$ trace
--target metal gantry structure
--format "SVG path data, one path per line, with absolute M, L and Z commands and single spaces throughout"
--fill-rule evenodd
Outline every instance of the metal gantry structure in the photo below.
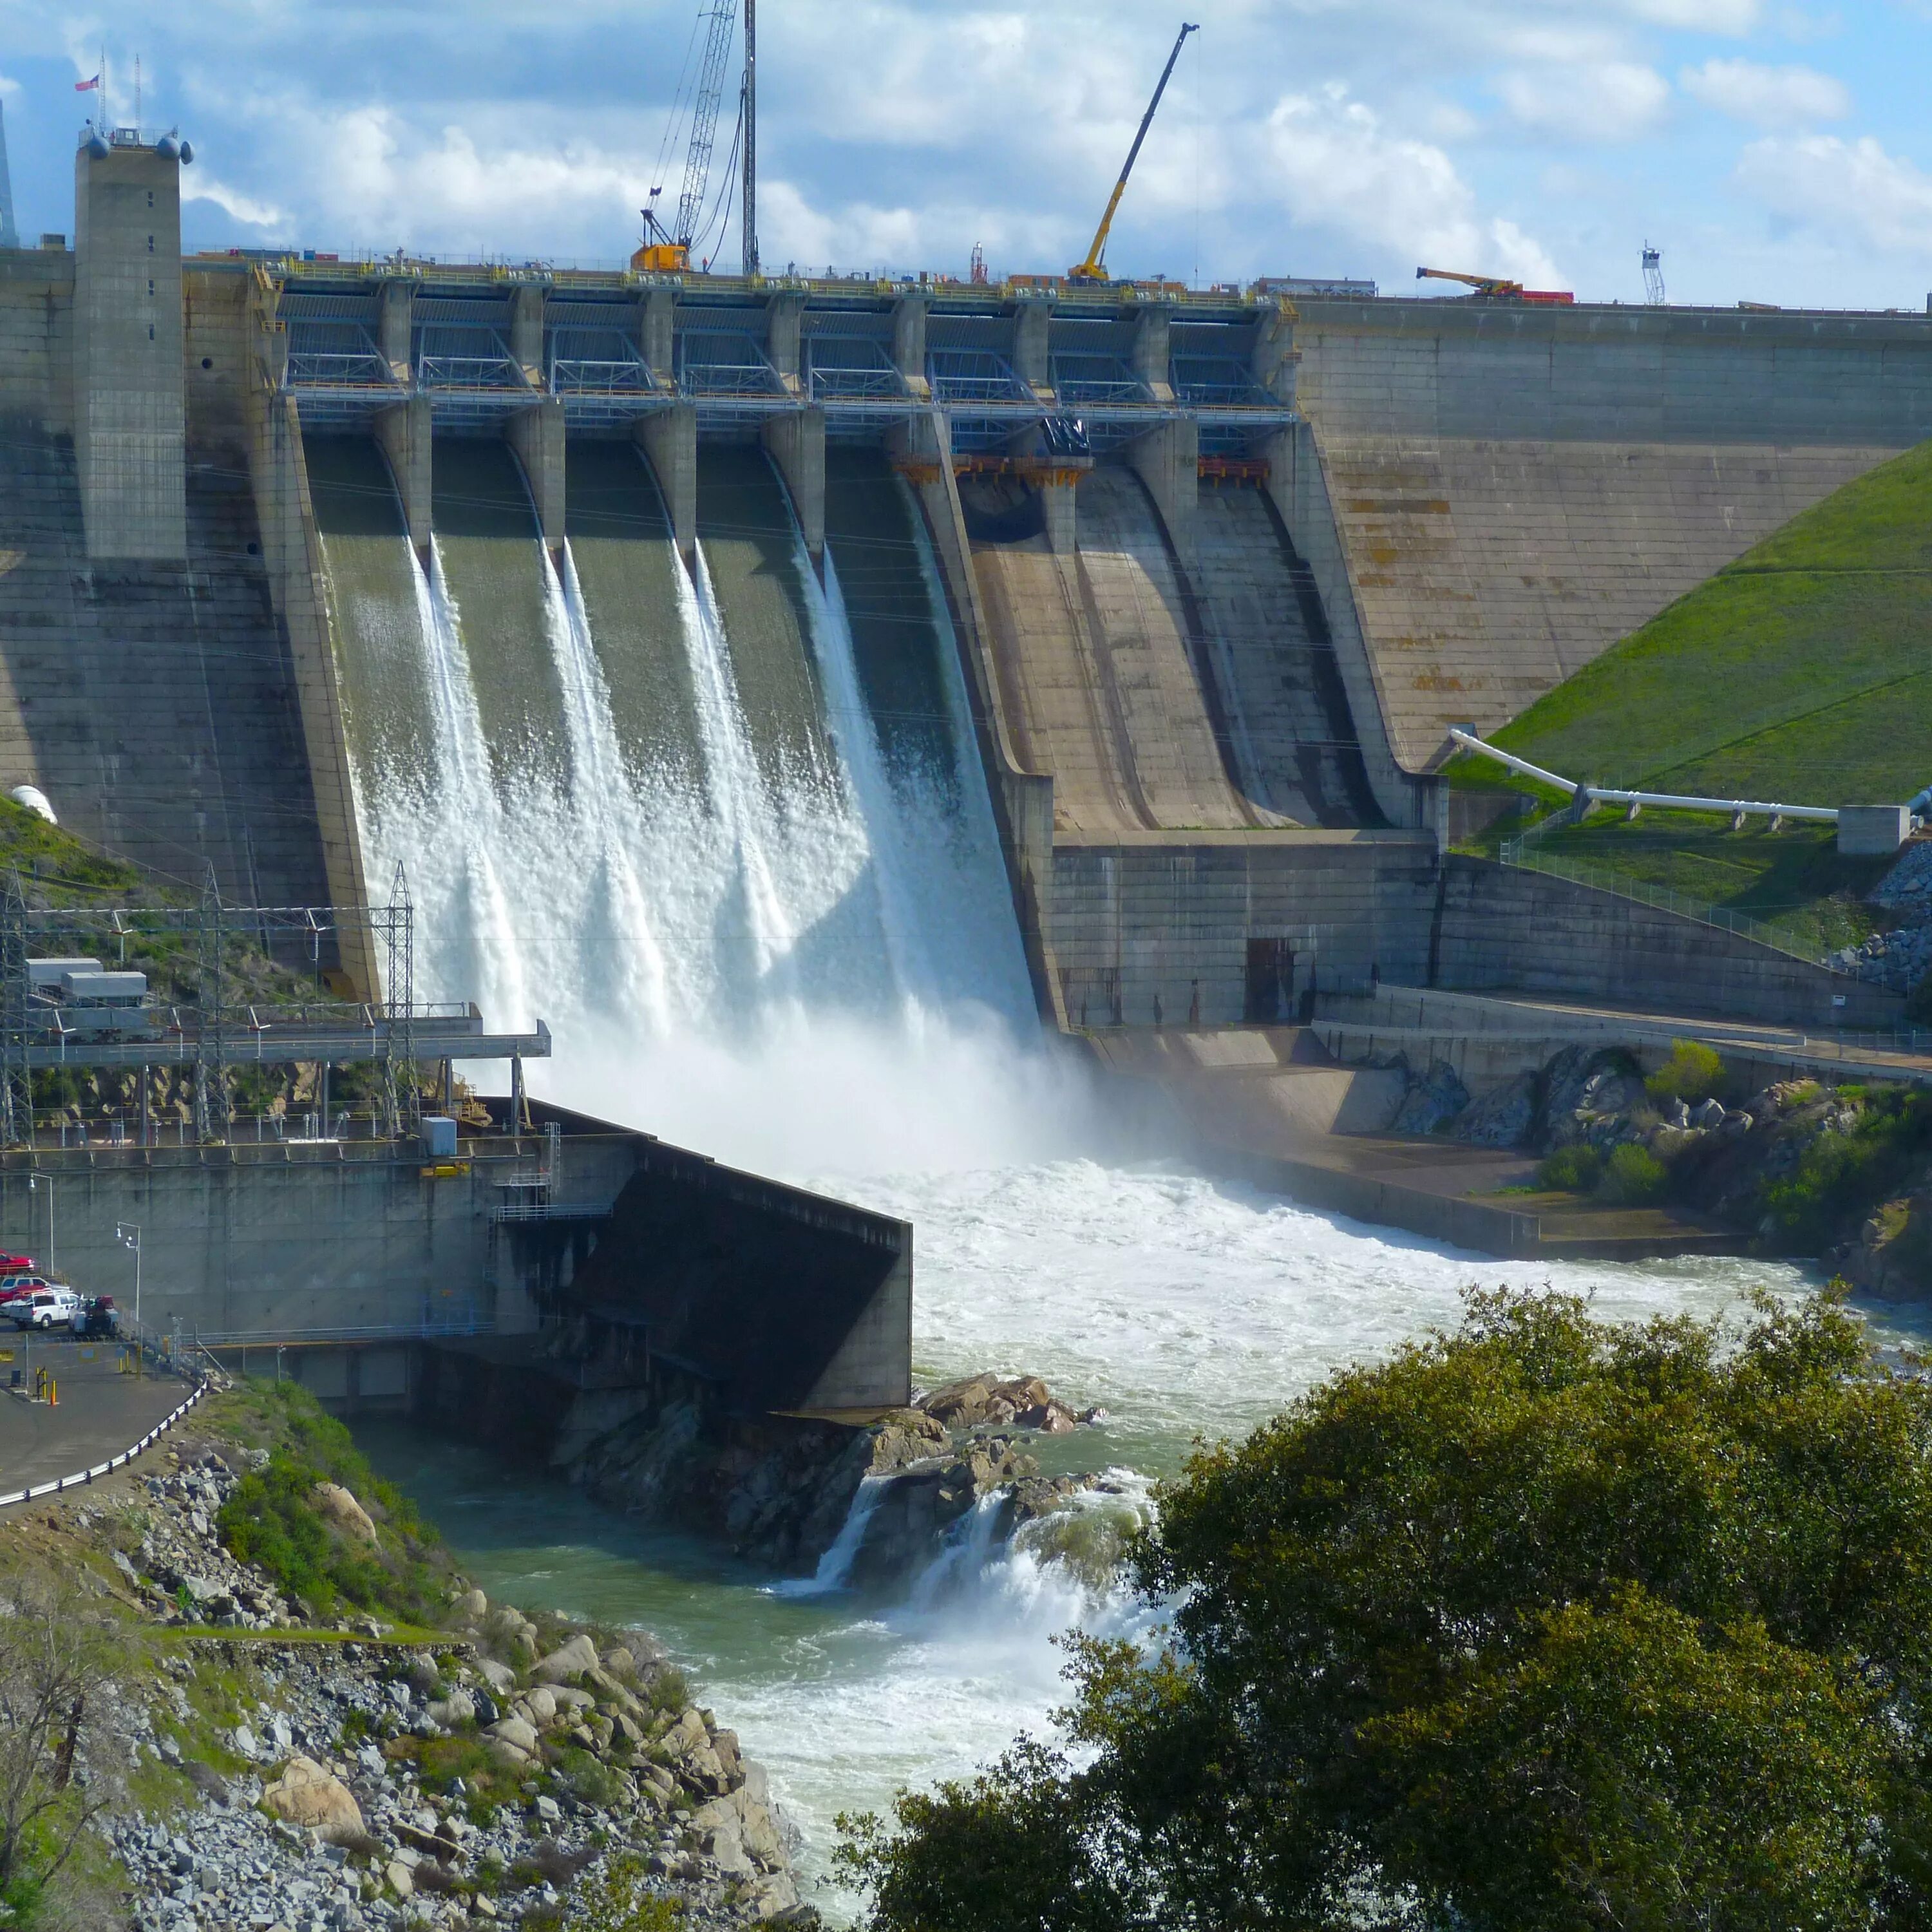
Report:
M 9 870 L 0 910 L 0 1143 L 16 1146 L 32 1140 L 34 1074 L 59 1067 L 193 1066 L 196 1136 L 204 1141 L 226 1138 L 232 1122 L 227 1071 L 246 1062 L 376 1062 L 381 1070 L 383 1114 L 392 1135 L 412 1129 L 420 1108 L 414 1064 L 419 1031 L 440 1058 L 492 1052 L 473 1009 L 418 1013 L 414 987 L 413 911 L 399 866 L 394 902 L 385 906 L 232 906 L 224 904 L 212 870 L 194 904 L 117 902 L 45 907 L 32 905 L 17 866 Z M 60 1027 L 57 1009 L 36 1009 L 28 963 L 55 950 L 115 946 L 138 937 L 181 939 L 194 956 L 194 999 L 186 1004 L 157 1003 L 125 1030 L 75 1044 Z M 385 966 L 382 998 L 363 1003 L 336 998 L 272 1003 L 234 998 L 232 946 L 243 940 L 274 957 L 304 952 L 319 968 L 326 940 L 347 931 L 362 931 Z M 512 1049 L 547 1052 L 548 1040 L 516 1043 Z

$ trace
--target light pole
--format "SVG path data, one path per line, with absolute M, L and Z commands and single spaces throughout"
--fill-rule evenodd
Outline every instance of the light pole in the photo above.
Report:
M 56 1273 L 55 1252 L 55 1211 L 53 1180 L 51 1174 L 33 1174 L 29 1176 L 30 1192 L 38 1192 L 44 1181 L 48 1199 L 47 1270 L 50 1276 Z
M 116 1233 L 124 1245 L 132 1251 L 134 1258 L 135 1282 L 134 1320 L 138 1346 L 140 1324 L 142 1262 L 141 1229 L 139 1224 L 117 1224 Z

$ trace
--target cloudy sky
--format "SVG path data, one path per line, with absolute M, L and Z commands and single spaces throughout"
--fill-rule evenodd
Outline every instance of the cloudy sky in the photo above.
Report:
M 1108 256 L 1116 272 L 1216 281 L 1268 273 L 1370 276 L 1388 290 L 1410 285 L 1418 263 L 1505 273 L 1598 299 L 1642 299 L 1641 244 L 1659 244 L 1672 300 L 1922 308 L 1932 286 L 1932 0 L 1191 0 L 1199 21 L 1136 173 Z M 71 149 L 89 98 L 71 91 L 107 52 L 117 120 L 131 120 L 135 56 L 142 59 L 144 124 L 179 126 L 194 142 L 188 246 L 283 244 L 611 263 L 628 254 L 650 185 L 678 176 L 658 158 L 698 2 L 301 0 L 200 0 L 170 7 L 0 3 L 0 81 L 20 230 L 71 230 Z M 1171 0 L 1039 0 L 1012 10 L 965 0 L 766 0 L 760 19 L 761 228 L 766 266 L 962 269 L 976 242 L 996 271 L 1060 268 L 1080 256 L 1180 21 Z M 735 226 L 720 265 L 736 266 Z

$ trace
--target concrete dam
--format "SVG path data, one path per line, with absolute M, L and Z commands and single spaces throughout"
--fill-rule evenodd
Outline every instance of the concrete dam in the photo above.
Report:
M 1493 727 L 1798 511 L 1932 430 L 1932 321 L 1918 317 L 1304 298 L 1151 285 L 792 280 L 179 252 L 179 160 L 128 130 L 77 156 L 76 237 L 0 254 L 0 738 L 10 782 L 37 784 L 81 834 L 167 877 L 251 905 L 414 904 L 416 983 L 518 1034 L 546 1019 L 585 1063 L 622 1069 L 640 1041 L 734 1038 L 813 1015 L 858 1019 L 982 1007 L 1022 1031 L 1272 1026 L 1375 986 L 1536 991 L 1700 1012 L 1717 945 L 1724 999 L 1771 1022 L 1885 1024 L 1892 996 L 1628 900 L 1448 855 L 1440 779 L 1450 723 Z M 260 1324 L 232 1306 L 232 1264 L 213 1243 L 178 1290 L 224 1336 L 322 1326 L 334 1278 L 289 1274 Z M 472 1298 L 482 1326 L 564 1281 L 534 1248 Z M 344 928 L 328 965 L 340 990 L 380 1002 L 381 962 Z M 843 1406 L 900 1399 L 904 1340 L 839 1389 Z M 638 1155 L 625 1144 L 581 1226 L 602 1226 Z M 434 1242 L 401 1270 L 414 1308 L 438 1275 Z M 533 1172 L 528 1120 L 512 1120 L 515 1173 Z M 789 1194 L 760 1208 L 784 1223 L 818 1211 Z
M 1442 884 L 1436 768 L 1451 722 L 1495 725 L 1784 520 L 1932 427 L 1932 337 L 1923 318 L 1329 300 L 1137 287 L 795 282 L 178 254 L 172 164 L 138 147 L 80 165 L 82 214 L 120 170 L 155 182 L 154 256 L 134 230 L 142 334 L 118 344 L 107 223 L 0 263 L 14 484 L 0 494 L 14 565 L 0 580 L 0 741 L 80 830 L 163 871 L 269 902 L 386 896 L 400 862 L 420 911 L 430 977 L 517 1020 L 576 1003 L 659 1030 L 801 995 L 850 1006 L 964 994 L 1069 1027 L 1288 1018 L 1313 991 L 1482 974 Z M 140 435 L 107 428 L 106 402 L 140 400 Z M 103 554 L 109 524 L 143 552 Z

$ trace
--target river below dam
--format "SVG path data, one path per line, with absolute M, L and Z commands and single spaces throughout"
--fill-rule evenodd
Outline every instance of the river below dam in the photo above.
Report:
M 1540 1282 L 1588 1294 L 1606 1318 L 1740 1310 L 1754 1286 L 1802 1292 L 1806 1278 L 1794 1268 L 1724 1260 L 1550 1268 L 1492 1262 L 1303 1210 L 1286 1201 L 1170 1166 L 1078 1157 L 791 1175 L 914 1222 L 917 1232 L 914 1361 L 922 1386 L 984 1369 L 1042 1375 L 1065 1400 L 1108 1409 L 1106 1424 L 1040 1444 L 1048 1468 L 1112 1470 L 1114 1481 L 1090 1507 L 1131 1519 L 1144 1509 L 1149 1481 L 1178 1470 L 1194 1440 L 1245 1432 L 1340 1364 L 1382 1355 L 1432 1325 L 1454 1324 L 1467 1285 Z M 751 1754 L 767 1765 L 785 1812 L 802 1834 L 801 1888 L 837 1923 L 854 1905 L 829 1880 L 838 1812 L 884 1807 L 896 1787 L 970 1771 L 1023 1729 L 1042 1731 L 1064 1692 L 1054 1635 L 1073 1625 L 1117 1631 L 1148 1628 L 1151 1613 L 1052 1551 L 976 1547 L 972 1535 L 887 1601 L 782 1592 L 777 1578 L 604 1510 L 536 1470 L 508 1470 L 482 1450 L 373 1424 L 359 1431 L 374 1460 L 420 1502 L 490 1594 L 649 1629 L 665 1642 Z

